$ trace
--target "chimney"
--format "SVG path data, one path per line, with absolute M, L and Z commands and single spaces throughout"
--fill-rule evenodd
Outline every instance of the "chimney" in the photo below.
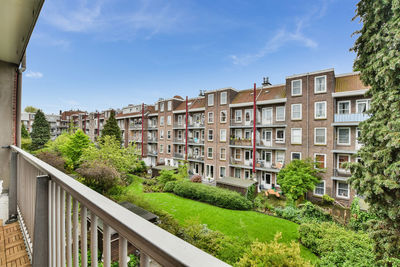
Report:
M 263 77 L 263 81 L 262 85 L 263 87 L 272 85 L 269 81 L 269 77 Z

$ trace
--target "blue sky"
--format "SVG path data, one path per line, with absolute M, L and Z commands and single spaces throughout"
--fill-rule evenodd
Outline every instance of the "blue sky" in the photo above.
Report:
M 24 75 L 23 86 L 23 106 L 33 105 L 51 113 L 72 108 L 90 111 L 121 107 L 131 103 L 153 103 L 161 97 L 167 98 L 177 94 L 183 96 L 197 96 L 200 90 L 209 90 L 227 87 L 241 89 L 250 88 L 254 82 L 260 84 L 263 76 L 268 76 L 273 84 L 283 83 L 286 76 L 328 68 L 335 68 L 336 73 L 351 72 L 355 54 L 349 51 L 356 39 L 350 35 L 361 26 L 358 21 L 352 21 L 357 1 L 349 0 L 247 0 L 204 0 L 200 1 L 186 0 L 52 0 L 46 1 L 27 50 L 27 70 Z

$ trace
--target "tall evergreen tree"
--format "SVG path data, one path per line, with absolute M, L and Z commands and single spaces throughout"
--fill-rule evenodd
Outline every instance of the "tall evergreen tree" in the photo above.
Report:
M 380 220 L 372 225 L 372 238 L 375 242 L 375 249 L 380 259 L 400 258 L 400 88 L 400 2 L 387 0 L 361 0 L 357 5 L 356 18 L 360 19 L 363 25 L 360 31 L 356 32 L 359 36 L 353 48 L 357 55 L 353 69 L 361 71 L 361 79 L 365 85 L 371 86 L 366 96 L 371 97 L 370 118 L 360 124 L 361 134 L 360 140 L 364 145 L 357 155 L 361 158 L 361 162 L 349 165 L 353 175 L 350 180 L 352 187 L 369 202 L 371 212 L 375 213 Z
M 33 150 L 37 150 L 43 148 L 46 143 L 50 140 L 50 125 L 46 118 L 44 113 L 40 110 L 38 110 L 35 115 L 35 118 L 32 127 L 32 134 L 31 132 L 32 144 L 31 149 Z
M 110 117 L 105 124 L 101 134 L 102 134 L 102 137 L 107 136 L 114 136 L 121 144 L 122 142 L 122 136 L 121 131 L 118 125 L 117 121 L 115 117 L 115 111 L 113 110 L 112 109 Z
M 21 127 L 21 137 L 24 138 L 28 138 L 30 137 L 28 132 L 24 124 L 22 122 Z

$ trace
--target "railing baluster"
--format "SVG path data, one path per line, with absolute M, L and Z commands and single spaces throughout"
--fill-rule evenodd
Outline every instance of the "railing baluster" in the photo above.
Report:
M 73 264 L 74 267 L 79 267 L 79 244 L 78 227 L 79 222 L 78 217 L 79 208 L 78 205 L 78 201 L 75 199 L 73 199 Z
M 54 183 L 56 187 L 56 205 L 55 207 L 56 211 L 55 216 L 56 214 L 56 266 L 61 267 L 61 236 L 60 213 L 60 186 L 55 183 Z
M 149 257 L 147 256 L 148 255 L 143 252 L 145 251 L 140 251 L 140 267 L 148 267 L 149 265 Z
M 52 191 L 52 182 L 50 179 L 48 182 L 48 224 L 48 232 L 49 242 L 48 247 L 49 253 L 48 258 L 49 256 L 49 263 L 52 263 L 53 254 L 52 233 Z
M 60 221 L 61 219 L 61 266 L 64 267 L 65 267 L 66 263 L 65 258 L 65 192 L 63 188 L 61 188 L 60 197 L 61 202 L 60 203 L 61 207 L 60 212 L 61 216 Z
M 124 237 L 119 234 L 119 266 L 122 267 L 126 267 L 127 265 L 127 241 Z
M 111 265 L 111 239 L 110 230 L 111 230 L 109 226 L 103 222 L 103 263 L 104 267 L 110 267 Z
M 87 265 L 87 208 L 81 204 L 81 265 L 82 267 L 86 267 Z
M 66 208 L 66 243 L 67 243 L 66 247 L 67 267 L 72 267 L 72 248 L 71 225 L 71 198 L 70 194 L 67 193 L 66 196 L 66 203 L 67 201 Z
M 52 261 L 52 266 L 56 266 L 57 258 L 56 231 L 56 188 L 56 184 L 53 180 L 51 189 L 52 193 L 52 213 L 51 217 L 52 221 L 52 250 L 53 254 Z
M 98 227 L 97 217 L 92 211 L 91 214 L 91 267 L 97 267 L 98 265 L 97 259 L 98 257 L 98 236 L 97 225 Z

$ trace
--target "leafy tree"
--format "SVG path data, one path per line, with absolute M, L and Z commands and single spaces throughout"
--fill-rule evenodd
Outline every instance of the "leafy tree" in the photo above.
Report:
M 21 124 L 21 137 L 24 138 L 30 138 L 29 133 L 26 128 L 24 124 Z
M 38 110 L 39 109 L 32 106 L 27 106 L 24 110 L 25 112 L 32 113 L 36 113 Z
M 399 175 L 400 163 L 400 95 L 399 85 L 400 81 L 400 6 L 399 1 L 390 1 L 362 0 L 357 4 L 356 17 L 360 19 L 363 25 L 361 30 L 357 31 L 358 37 L 353 48 L 357 55 L 353 69 L 361 71 L 361 80 L 366 85 L 371 87 L 366 96 L 371 98 L 371 104 L 369 112 L 370 118 L 360 124 L 361 135 L 360 140 L 364 145 L 356 155 L 361 158 L 361 162 L 350 164 L 352 175 L 350 182 L 357 193 L 364 196 L 366 201 L 370 206 L 370 211 L 375 213 L 381 220 L 373 224 L 372 238 L 375 242 L 375 249 L 380 259 L 393 257 L 400 258 L 400 183 Z
M 83 153 L 86 148 L 90 147 L 90 141 L 89 137 L 85 134 L 84 134 L 82 130 L 77 130 L 69 139 L 65 144 L 60 148 L 64 156 L 68 158 L 71 162 L 73 165 L 75 169 L 79 164 L 80 159 Z
M 113 110 L 112 109 L 110 117 L 105 124 L 103 129 L 102 132 L 102 137 L 107 136 L 114 136 L 121 144 L 122 142 L 122 136 L 121 131 L 118 125 L 117 121 L 115 117 L 115 111 Z
M 44 113 L 40 110 L 38 110 L 35 115 L 35 118 L 32 127 L 32 131 L 31 135 L 32 141 L 31 149 L 33 150 L 37 150 L 43 148 L 46 143 L 50 140 L 50 125 L 46 118 Z
M 280 186 L 282 190 L 286 195 L 289 199 L 294 201 L 307 192 L 314 189 L 315 185 L 320 182 L 319 174 L 321 170 L 317 168 L 315 164 L 310 158 L 306 160 L 294 160 L 292 161 L 282 169 L 279 172 L 277 178 L 277 182 Z

